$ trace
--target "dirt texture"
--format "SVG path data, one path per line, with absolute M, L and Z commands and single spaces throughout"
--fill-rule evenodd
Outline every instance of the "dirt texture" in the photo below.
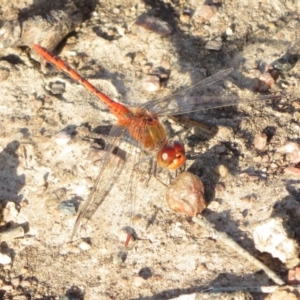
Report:
M 121 173 L 112 177 L 112 189 L 92 218 L 81 225 L 72 241 L 71 236 L 78 211 L 90 193 L 99 172 L 99 162 L 104 155 L 103 146 L 112 142 L 108 132 L 116 120 L 107 107 L 81 85 L 45 62 L 31 47 L 33 43 L 41 45 L 57 55 L 103 92 L 119 102 L 136 106 L 175 93 L 221 70 L 233 68 L 229 76 L 215 83 L 205 92 L 226 97 L 235 94 L 248 103 L 194 112 L 177 118 L 163 118 L 163 123 L 170 136 L 185 143 L 187 159 L 185 168 L 199 177 L 204 185 L 207 208 L 200 214 L 210 223 L 271 269 L 283 282 L 287 282 L 288 270 L 294 266 L 257 250 L 254 245 L 252 231 L 256 225 L 271 218 L 281 218 L 293 241 L 300 242 L 300 177 L 297 161 L 291 161 L 288 154 L 276 151 L 288 142 L 300 142 L 299 109 L 300 39 L 299 22 L 300 2 L 283 0 L 261 1 L 134 0 L 126 1 L 71 0 L 67 1 L 22 0 L 16 1 L 0 0 L 0 7 L 0 131 L 0 186 L 1 224 L 0 291 L 1 299 L 58 299 L 62 300 L 93 299 L 263 299 L 268 296 L 259 287 L 276 285 L 261 269 L 232 250 L 187 217 L 168 209 L 165 198 L 166 186 L 184 169 L 168 172 L 148 167 L 152 160 L 132 142 L 123 141 L 128 159 Z M 255 97 L 267 94 L 279 95 L 281 99 L 250 102 Z M 124 247 L 127 230 L 135 230 L 128 247 Z M 113 153 L 108 163 L 114 164 L 118 158 Z M 287 174 L 284 170 L 293 163 L 295 168 Z M 20 225 L 25 232 L 15 231 Z M 112 175 L 108 164 L 106 173 Z

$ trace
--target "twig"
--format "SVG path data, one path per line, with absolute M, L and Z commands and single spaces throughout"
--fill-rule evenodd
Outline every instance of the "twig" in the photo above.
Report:
M 266 273 L 269 278 L 273 280 L 276 284 L 280 285 L 284 285 L 284 281 L 281 280 L 275 273 L 254 257 L 245 250 L 242 248 L 225 233 L 220 232 L 215 229 L 212 224 L 211 224 L 200 215 L 198 217 L 194 217 L 193 220 L 195 223 L 209 231 L 213 234 L 214 238 L 222 242 L 234 250 L 240 255 L 255 265 L 260 269 L 261 269 Z
M 228 287 L 210 287 L 201 291 L 201 293 L 206 292 L 219 293 L 246 291 L 250 293 L 266 293 L 268 294 L 273 293 L 278 290 L 287 289 L 296 290 L 300 291 L 300 287 L 299 285 L 295 286 L 288 286 L 290 285 L 283 286 L 279 286 L 273 285 L 275 286 L 254 286 L 248 287 L 244 286 Z

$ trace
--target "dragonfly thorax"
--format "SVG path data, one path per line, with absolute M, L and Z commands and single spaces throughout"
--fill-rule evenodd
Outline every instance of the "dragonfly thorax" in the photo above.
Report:
M 164 127 L 159 120 L 157 116 L 146 110 L 142 109 L 131 110 L 132 114 L 130 121 L 128 118 L 128 123 L 122 121 L 122 126 L 128 127 L 128 130 L 133 138 L 138 141 L 145 150 L 152 151 L 157 151 L 157 162 L 160 167 L 172 169 L 176 169 L 180 167 L 186 160 L 184 147 L 180 142 L 175 142 L 172 144 L 168 143 L 166 132 Z
M 139 142 L 143 149 L 150 151 L 158 150 L 166 144 L 166 132 L 164 127 L 156 116 L 145 110 L 139 109 L 132 112 L 133 114 L 130 120 L 128 118 L 128 122 L 122 122 L 121 126 L 122 125 L 128 128 L 128 130 L 132 137 Z

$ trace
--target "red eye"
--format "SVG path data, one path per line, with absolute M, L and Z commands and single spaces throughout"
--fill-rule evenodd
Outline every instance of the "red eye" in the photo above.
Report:
M 176 152 L 174 148 L 170 146 L 164 146 L 157 154 L 157 161 L 160 166 L 166 168 L 172 163 L 175 158 Z
M 178 142 L 173 142 L 175 143 L 171 146 L 167 145 L 162 148 L 157 154 L 157 161 L 159 165 L 160 166 L 166 168 L 172 169 L 176 169 L 180 167 L 185 161 L 186 160 L 185 156 L 185 152 L 184 148 L 182 144 Z
M 173 146 L 177 154 L 178 153 L 185 155 L 185 150 L 183 144 L 182 144 L 179 142 L 174 142 Z

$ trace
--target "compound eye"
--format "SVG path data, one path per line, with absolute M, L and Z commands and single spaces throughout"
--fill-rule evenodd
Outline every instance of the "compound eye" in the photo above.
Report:
M 157 161 L 159 165 L 160 166 L 166 168 L 172 169 L 176 169 L 180 167 L 186 161 L 185 152 L 184 148 L 182 144 L 178 142 L 174 142 L 172 146 L 167 145 L 165 146 L 158 152 L 157 157 Z
M 176 156 L 176 152 L 174 148 L 175 147 L 168 146 L 164 146 L 157 154 L 157 159 L 158 165 L 164 168 L 167 168 L 174 160 Z
M 183 144 L 179 142 L 175 142 L 173 143 L 173 147 L 175 150 L 176 154 L 180 154 L 185 155 L 185 150 Z

